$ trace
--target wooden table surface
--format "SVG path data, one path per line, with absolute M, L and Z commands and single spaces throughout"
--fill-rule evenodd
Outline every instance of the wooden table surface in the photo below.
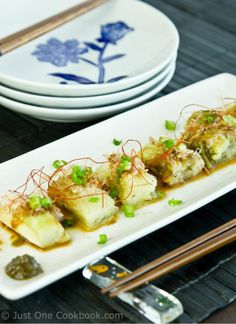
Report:
M 175 23 L 180 33 L 180 46 L 176 72 L 171 82 L 160 94 L 162 96 L 195 82 L 222 72 L 236 73 L 236 0 L 145 0 L 150 4 L 167 14 Z M 207 322 L 236 322 L 236 303 L 227 306 L 236 299 L 236 266 L 235 243 L 213 254 L 164 278 L 156 283 L 160 287 L 176 295 L 184 304 L 185 312 L 177 322 L 198 322 L 203 320 Z M 5 310 L 12 315 L 9 321 L 20 322 L 59 322 L 59 318 L 47 319 L 32 317 L 39 311 L 43 314 L 55 313 L 61 310 L 67 317 L 69 313 L 78 312 L 85 314 L 110 314 L 107 319 L 92 318 L 79 320 L 79 322 L 141 322 L 145 320 L 123 304 L 101 296 L 96 288 L 82 278 L 81 271 L 77 272 L 32 295 L 21 300 L 12 302 L 0 297 L 0 313 Z M 178 221 L 112 254 L 112 257 L 126 266 L 133 269 L 220 224 L 235 217 L 236 190 Z M 59 124 L 40 121 L 16 114 L 0 107 L 0 162 L 5 161 L 88 126 L 93 123 Z M 69 322 L 78 322 L 75 317 Z M 30 317 L 23 318 L 29 312 Z M 114 314 L 120 315 L 116 320 Z

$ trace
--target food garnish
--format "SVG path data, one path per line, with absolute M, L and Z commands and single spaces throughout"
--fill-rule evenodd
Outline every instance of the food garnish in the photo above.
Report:
M 57 169 L 67 164 L 68 163 L 64 160 L 55 160 L 52 165 L 53 165 L 54 168 Z
M 100 244 L 104 244 L 107 243 L 108 239 L 107 235 L 105 234 L 100 234 L 99 237 L 99 241 L 96 243 Z
M 158 191 L 156 192 L 157 196 L 158 199 L 162 199 L 166 196 L 165 192 L 162 191 Z
M 168 202 L 169 206 L 178 206 L 182 204 L 182 200 L 174 199 L 170 199 Z
M 167 130 L 171 131 L 175 131 L 176 129 L 176 122 L 175 122 L 171 120 L 166 120 L 165 122 L 165 126 Z
M 122 142 L 122 140 L 119 140 L 115 138 L 113 139 L 113 143 L 115 146 L 119 146 Z
M 89 202 L 96 203 L 100 201 L 100 198 L 98 197 L 94 197 L 96 196 L 92 197 L 88 200 L 91 201 Z
M 175 141 L 171 139 L 166 139 L 168 140 L 162 141 L 162 142 L 167 149 L 172 149 L 170 148 L 174 147 Z
M 48 209 L 52 207 L 52 202 L 50 198 L 48 197 L 32 196 L 28 198 L 28 203 L 31 209 L 35 210 L 41 208 Z
M 124 210 L 124 213 L 126 217 L 134 217 L 135 215 L 135 211 L 134 206 L 126 204 L 126 205 L 123 206 Z

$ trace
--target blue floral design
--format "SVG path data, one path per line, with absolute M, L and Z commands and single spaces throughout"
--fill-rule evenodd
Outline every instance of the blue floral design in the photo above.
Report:
M 39 61 L 48 62 L 56 66 L 61 67 L 66 66 L 70 63 L 79 63 L 80 60 L 85 62 L 98 69 L 98 80 L 94 81 L 82 76 L 58 72 L 49 74 L 52 76 L 58 77 L 64 80 L 60 84 L 67 84 L 67 81 L 71 81 L 82 84 L 110 83 L 118 81 L 126 77 L 125 75 L 113 77 L 112 79 L 105 81 L 105 64 L 121 58 L 125 56 L 125 54 L 117 54 L 106 57 L 105 54 L 106 50 L 109 45 L 117 45 L 117 42 L 123 38 L 128 33 L 135 30 L 129 27 L 126 23 L 120 21 L 115 23 L 109 23 L 101 27 L 101 33 L 99 38 L 97 38 L 97 42 L 84 42 L 84 46 L 81 46 L 79 41 L 75 40 L 70 40 L 63 42 L 55 38 L 52 38 L 48 40 L 47 44 L 42 44 L 38 45 L 36 51 L 31 54 L 36 56 Z M 96 51 L 98 55 L 96 63 L 83 56 L 89 51 Z
M 38 60 L 44 62 L 48 62 L 56 66 L 61 67 L 65 66 L 70 62 L 74 63 L 78 63 L 79 61 L 79 56 L 87 52 L 89 52 L 88 51 L 87 47 L 80 47 L 80 43 L 76 40 L 74 39 L 63 42 L 55 38 L 50 38 L 46 44 L 41 44 L 37 46 L 37 50 L 31 54 L 37 56 Z
M 96 39 L 100 42 L 109 43 L 116 45 L 118 41 L 124 37 L 127 33 L 134 30 L 134 29 L 129 27 L 126 23 L 122 22 L 118 22 L 116 23 L 112 23 L 102 26 L 101 31 L 101 38 Z

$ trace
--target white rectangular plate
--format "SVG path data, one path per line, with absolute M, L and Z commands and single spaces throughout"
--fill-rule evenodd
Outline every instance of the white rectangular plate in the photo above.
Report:
M 7 233 L 2 228 L 0 234 L 2 242 L 0 254 L 0 293 L 8 299 L 17 299 L 27 295 L 57 280 L 82 267 L 88 263 L 100 257 L 108 254 L 180 218 L 235 188 L 236 188 L 236 170 L 235 165 L 229 165 L 208 176 L 189 183 L 168 193 L 167 198 L 157 203 L 144 207 L 137 212 L 135 218 L 126 218 L 121 216 L 118 222 L 112 225 L 105 226 L 93 232 L 88 233 L 77 230 L 71 230 L 72 241 L 70 245 L 42 252 L 29 246 L 12 247 Z M 155 137 L 167 134 L 164 124 L 166 119 L 176 120 L 182 107 L 191 103 L 196 103 L 212 107 L 222 104 L 222 97 L 236 97 L 236 77 L 229 74 L 221 74 L 197 83 L 176 92 L 135 109 L 112 118 L 21 156 L 0 165 L 0 195 L 9 189 L 13 189 L 22 183 L 31 169 L 50 165 L 56 159 L 70 160 L 80 156 L 90 156 L 98 160 L 102 158 L 104 154 L 112 152 L 116 149 L 112 143 L 113 138 L 132 139 L 137 139 L 143 144 L 147 142 L 150 136 Z M 34 256 L 44 269 L 44 273 L 30 280 L 24 281 L 14 281 L 7 276 L 4 271 L 4 266 L 14 257 L 26 253 Z M 100 233 L 106 233 L 110 240 L 103 246 L 96 244 Z M 169 198 L 183 199 L 183 205 L 175 207 L 169 207 L 168 202 Z

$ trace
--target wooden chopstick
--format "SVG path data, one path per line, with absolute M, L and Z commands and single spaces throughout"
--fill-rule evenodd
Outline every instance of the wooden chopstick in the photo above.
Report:
M 202 246 L 203 248 L 203 244 L 210 244 L 212 239 L 217 238 L 215 239 L 220 239 L 220 235 L 226 233 L 232 229 L 235 231 L 236 219 L 235 219 L 203 235 L 180 247 L 155 260 L 136 270 L 125 277 L 116 282 L 109 286 L 101 290 L 105 293 L 113 290 L 121 285 L 123 285 L 122 288 L 127 286 L 134 279 L 140 279 L 143 274 L 145 277 L 145 273 L 149 273 L 153 268 L 155 273 L 158 268 L 162 266 L 164 267 L 169 263 L 173 261 L 174 264 L 178 256 L 180 260 L 183 255 L 190 251 L 190 257 L 194 249 L 198 251 Z M 114 291 L 119 292 L 118 291 L 119 288 Z M 126 286 L 125 283 L 129 283 Z M 191 262 L 192 260 L 188 261 Z M 235 236 L 234 239 L 235 241 Z
M 89 11 L 109 0 L 89 0 L 66 10 L 58 14 L 53 16 L 33 25 L 11 35 L 4 38 L 0 40 L 0 56 L 7 53 L 24 44 L 60 26 L 81 15 Z
M 146 283 L 159 278 L 164 275 L 196 260 L 201 257 L 206 255 L 236 240 L 236 226 L 228 230 L 205 242 L 199 246 L 192 249 L 156 268 L 131 281 L 124 285 L 118 288 L 110 293 L 110 297 L 116 297 L 117 295 L 138 287 Z
M 188 243 L 183 245 L 176 249 L 153 261 L 141 267 L 124 277 L 110 285 L 102 289 L 102 293 L 106 293 L 121 285 L 122 285 L 159 266 L 165 263 L 190 250 L 195 247 L 197 247 L 203 243 L 206 242 L 220 234 L 236 226 L 236 219 L 234 219 L 218 227 L 195 239 Z

